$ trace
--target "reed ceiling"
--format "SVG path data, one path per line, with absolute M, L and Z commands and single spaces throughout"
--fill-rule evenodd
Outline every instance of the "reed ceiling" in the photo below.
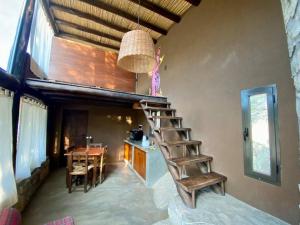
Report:
M 42 0 L 43 6 L 56 36 L 59 36 L 81 42 L 86 42 L 90 44 L 99 46 L 103 48 L 115 51 L 119 50 L 121 40 L 125 32 L 139 28 L 148 32 L 155 42 L 162 36 L 167 34 L 172 25 L 180 22 L 181 18 L 191 6 L 198 6 L 201 0 Z M 138 18 L 140 24 L 138 24 Z

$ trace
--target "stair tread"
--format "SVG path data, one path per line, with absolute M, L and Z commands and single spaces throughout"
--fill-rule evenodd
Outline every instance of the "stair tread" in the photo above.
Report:
M 176 109 L 170 108 L 156 107 L 146 107 L 143 109 L 148 110 L 149 110 L 149 109 L 153 111 L 157 110 L 158 111 L 176 111 Z
M 145 103 L 154 104 L 158 104 L 169 105 L 172 103 L 168 102 L 161 102 L 157 101 L 159 102 L 145 100 L 141 100 L 140 103 Z
M 147 118 L 152 119 L 182 119 L 182 117 L 178 117 L 174 116 L 176 117 L 172 116 L 150 116 Z
M 213 158 L 211 156 L 201 155 L 202 154 L 194 156 L 190 156 L 175 158 L 169 159 L 168 162 L 173 165 L 180 166 L 186 165 L 191 163 L 204 162 L 211 161 Z
M 160 127 L 162 128 L 158 128 L 155 130 L 166 131 L 188 131 L 189 130 L 190 132 L 191 128 L 183 128 L 169 127 Z
M 185 140 L 184 141 L 180 141 L 164 142 L 159 144 L 166 146 L 177 145 L 191 145 L 200 144 L 203 142 L 195 140 L 191 140 L 187 141 Z
M 204 188 L 227 180 L 228 179 L 224 176 L 220 174 L 213 172 L 209 172 L 211 173 L 203 174 L 202 174 L 198 176 L 194 176 L 181 179 L 176 181 L 185 191 L 190 192 Z

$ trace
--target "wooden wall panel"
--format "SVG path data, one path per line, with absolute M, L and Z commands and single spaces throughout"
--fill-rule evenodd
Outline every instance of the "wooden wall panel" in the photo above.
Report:
M 52 79 L 62 81 L 74 83 L 101 87 L 129 92 L 135 92 L 135 74 L 123 70 L 116 66 L 117 58 L 117 54 L 112 52 L 102 50 L 96 47 L 87 45 L 64 39 L 55 37 L 53 40 L 51 58 L 48 79 Z

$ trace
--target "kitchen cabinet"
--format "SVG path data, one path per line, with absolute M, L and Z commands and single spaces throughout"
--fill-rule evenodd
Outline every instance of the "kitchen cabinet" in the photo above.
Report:
M 139 175 L 145 179 L 146 179 L 146 152 L 136 147 L 134 147 L 134 162 L 133 167 Z
M 151 187 L 155 182 L 167 172 L 167 168 L 166 163 L 162 154 L 158 147 L 154 145 L 150 146 L 149 141 L 140 141 L 124 140 L 124 160 L 126 164 L 142 181 L 147 187 Z
M 132 163 L 132 146 L 128 143 L 124 143 L 124 160 L 130 163 Z

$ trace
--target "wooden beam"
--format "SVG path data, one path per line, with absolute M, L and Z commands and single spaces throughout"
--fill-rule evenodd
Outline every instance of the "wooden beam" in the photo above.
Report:
M 73 39 L 75 39 L 89 43 L 102 47 L 104 47 L 112 49 L 119 51 L 119 47 L 118 47 L 111 45 L 107 44 L 92 40 L 88 38 L 83 37 L 78 35 L 72 34 L 65 32 L 61 32 L 60 35 L 61 37 L 65 37 Z
M 56 20 L 56 22 L 57 24 L 67 26 L 75 29 L 84 32 L 96 35 L 102 37 L 103 37 L 119 42 L 121 42 L 122 39 L 118 37 L 108 34 L 92 29 L 91 29 L 87 27 L 82 26 L 75 23 L 64 20 Z
M 9 74 L 7 72 L 0 68 L 0 87 L 2 87 L 9 90 L 16 92 L 20 87 L 20 83 L 16 78 L 16 77 Z
M 138 17 L 135 16 L 125 11 L 119 9 L 113 6 L 108 4 L 101 1 L 87 0 L 80 0 L 78 1 L 86 3 L 90 5 L 109 12 L 115 14 L 119 16 L 127 19 L 133 22 L 138 23 Z M 162 28 L 148 22 L 142 19 L 139 19 L 139 23 L 143 26 L 159 33 L 163 35 L 166 35 L 168 31 Z
M 54 19 L 52 12 L 50 10 L 49 4 L 48 0 L 42 0 L 42 6 L 47 17 L 49 21 L 54 33 L 56 36 L 59 35 L 59 30 L 56 25 Z
M 26 53 L 29 40 L 34 10 L 35 0 L 26 0 L 22 14 L 19 19 L 17 30 L 15 36 L 14 41 L 9 59 L 8 68 L 8 73 L 13 75 L 17 77 L 18 80 L 22 83 L 24 80 L 25 75 Z
M 121 42 L 122 38 L 121 38 L 111 35 L 98 31 L 76 24 L 62 19 L 59 19 L 55 20 L 57 24 L 62 24 L 84 32 L 93 34 L 98 36 L 103 37 L 120 42 Z M 158 43 L 156 39 L 153 39 L 154 44 Z
M 201 2 L 201 0 L 186 0 L 186 1 L 194 6 L 198 6 Z
M 156 97 L 119 91 L 87 86 L 85 85 L 74 84 L 63 82 L 59 82 L 47 80 L 33 79 L 27 79 L 26 84 L 32 88 L 37 90 L 43 93 L 46 91 L 52 91 L 61 95 L 61 93 L 70 94 L 76 97 L 77 95 L 93 96 L 99 98 L 108 98 L 112 101 L 117 101 L 138 102 L 144 99 L 153 102 L 165 102 L 168 100 L 164 97 Z M 52 96 L 44 94 L 49 98 Z
M 162 16 L 169 19 L 174 22 L 179 23 L 181 19 L 182 18 L 174 13 L 173 13 L 166 9 L 161 7 L 158 5 L 151 2 L 147 0 L 128 0 L 137 4 L 139 4 L 145 8 Z
M 106 21 L 96 16 L 86 13 L 82 12 L 78 10 L 68 8 L 51 2 L 50 5 L 51 8 L 55 10 L 57 10 L 70 14 L 80 17 L 84 19 L 90 20 L 101 25 L 103 25 L 110 28 L 120 32 L 123 33 L 130 31 L 129 29 Z

